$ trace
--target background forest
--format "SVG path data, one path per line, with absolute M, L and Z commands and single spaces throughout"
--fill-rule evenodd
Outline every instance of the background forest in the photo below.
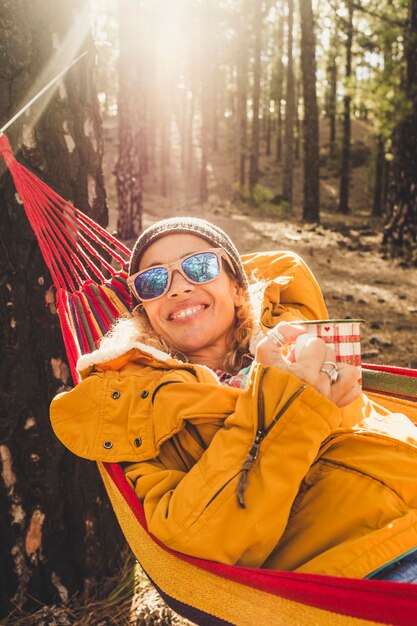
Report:
M 415 260 L 415 197 L 412 190 L 416 168 L 415 153 L 415 77 L 416 36 L 412 5 L 406 0 L 384 3 L 362 2 L 273 2 L 233 1 L 121 2 L 96 0 L 93 26 L 98 47 L 98 90 L 104 118 L 117 117 L 119 128 L 119 158 L 116 170 L 119 209 L 127 210 L 129 191 L 132 195 L 129 217 L 120 216 L 119 233 L 126 238 L 140 230 L 141 212 L 140 193 L 154 191 L 167 198 L 182 190 L 185 197 L 226 205 L 231 202 L 249 201 L 274 217 L 295 216 L 309 222 L 320 222 L 320 210 L 344 214 L 363 211 L 364 215 L 385 216 L 384 241 L 396 244 L 409 259 Z M 130 168 L 137 192 L 126 188 L 126 175 Z M 355 171 L 362 166 L 362 179 Z
M 321 283 L 332 317 L 365 317 L 363 359 L 417 368 L 417 0 L 263 0 L 0 0 L 0 128 L 55 75 L 86 50 L 88 54 L 6 131 L 16 157 L 57 192 L 130 245 L 144 226 L 160 218 L 187 213 L 211 219 L 230 233 L 242 252 L 280 248 L 294 250 L 304 256 Z M 0 158 L 0 620 L 5 624 L 127 624 L 132 595 L 132 564 L 94 466 L 67 453 L 53 437 L 47 410 L 52 396 L 72 384 L 55 308 L 52 281 L 7 170 Z M 133 623 L 182 623 L 162 605 L 139 575 Z

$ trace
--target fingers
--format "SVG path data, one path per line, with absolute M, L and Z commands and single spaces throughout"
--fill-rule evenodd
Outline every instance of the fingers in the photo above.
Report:
M 305 327 L 281 321 L 275 328 L 272 337 L 267 335 L 260 341 L 256 350 L 255 359 L 268 365 L 272 365 L 291 373 L 313 387 L 340 407 L 346 406 L 358 397 L 362 392 L 359 380 L 359 373 L 356 367 L 342 363 L 336 363 L 335 351 L 321 339 L 306 333 Z M 287 356 L 282 355 L 282 349 L 285 344 L 295 343 L 299 337 L 296 362 L 294 358 L 294 350 Z
M 294 343 L 297 337 L 302 334 L 306 333 L 305 327 L 301 325 L 295 325 L 288 322 L 279 322 L 274 328 L 282 335 L 284 339 L 287 344 Z
M 315 388 L 318 392 L 327 397 L 339 407 L 345 406 L 357 398 L 362 392 L 359 382 L 360 375 L 356 367 L 342 363 L 337 363 L 334 350 L 331 348 L 320 339 L 312 337 L 308 341 L 307 339 L 299 355 L 297 362 L 292 365 L 291 371 L 300 378 Z M 332 383 L 332 372 L 337 368 L 337 380 Z
M 280 322 L 264 336 L 258 344 L 255 353 L 255 360 L 266 364 L 275 366 L 288 371 L 288 360 L 283 354 L 281 350 L 288 344 L 292 344 L 299 335 L 305 333 L 305 328 L 298 325 L 293 325 L 288 322 Z
M 314 387 L 324 395 L 329 396 L 330 392 L 330 382 L 328 376 L 321 371 L 322 365 L 327 356 L 331 356 L 327 347 L 324 341 L 311 335 L 305 342 L 297 361 L 291 364 L 291 369 L 292 373 Z
M 288 371 L 288 362 L 282 355 L 280 346 L 273 341 L 266 335 L 258 344 L 255 351 L 255 361 L 264 363 L 266 365 L 272 365 Z
M 358 398 L 362 393 L 362 389 L 360 383 L 356 383 L 343 397 L 339 399 L 336 403 L 339 408 L 346 406 Z
M 354 366 L 340 363 L 338 367 L 339 375 L 337 382 L 331 386 L 331 390 L 330 399 L 340 407 L 345 406 L 357 398 L 361 394 L 362 390 L 359 381 L 359 374 L 358 369 Z
M 289 346 L 293 345 L 297 338 L 299 339 L 301 335 L 306 335 L 303 327 L 293 325 L 287 322 L 283 322 L 278 324 L 267 332 L 266 337 L 281 349 L 285 348 L 284 352 L 287 358 L 290 356 L 289 351 L 293 356 L 293 349 L 289 350 Z M 294 361 L 294 358 L 289 358 L 290 361 Z

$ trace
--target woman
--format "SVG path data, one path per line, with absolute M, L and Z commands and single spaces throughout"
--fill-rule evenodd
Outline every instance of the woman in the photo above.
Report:
M 74 390 L 56 397 L 50 410 L 56 435 L 75 453 L 90 459 L 125 463 L 125 474 L 143 503 L 149 530 L 171 548 L 190 555 L 230 564 L 355 577 L 377 576 L 394 579 L 391 564 L 401 563 L 394 571 L 407 572 L 415 560 L 417 544 L 417 429 L 403 414 L 394 415 L 372 403 L 360 392 L 356 368 L 334 363 L 334 354 L 321 339 L 309 338 L 294 363 L 283 357 L 281 348 L 304 331 L 289 321 L 302 318 L 323 318 L 327 314 L 317 282 L 303 263 L 293 255 L 248 255 L 244 267 L 233 243 L 221 229 L 201 219 L 174 218 L 156 223 L 139 236 L 131 256 L 128 282 L 137 305 L 132 320 L 122 320 L 96 351 L 79 359 L 83 380 Z M 258 298 L 251 298 L 247 275 L 254 280 Z M 407 581 L 417 574 L 406 574 Z

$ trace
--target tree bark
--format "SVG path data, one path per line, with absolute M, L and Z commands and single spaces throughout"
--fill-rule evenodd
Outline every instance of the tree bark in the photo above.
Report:
M 282 156 L 282 105 L 283 91 L 284 69 L 282 60 L 284 48 L 284 18 L 281 11 L 278 17 L 277 39 L 278 43 L 277 64 L 277 82 L 276 105 L 277 124 L 276 145 L 276 160 L 280 163 Z
M 216 27 L 219 17 L 216 13 L 217 8 L 215 4 L 211 10 L 210 28 L 209 35 L 209 45 L 207 50 L 210 60 L 210 122 L 211 148 L 213 152 L 218 152 L 219 148 L 219 118 L 218 114 L 219 86 L 219 41 Z
M 200 133 L 200 146 L 201 150 L 199 199 L 201 203 L 207 202 L 209 197 L 208 172 L 208 167 L 210 143 L 210 128 L 212 104 L 211 101 L 212 89 L 211 74 L 211 63 L 209 69 L 207 73 L 206 58 L 206 54 L 212 41 L 213 19 L 213 11 L 214 9 L 213 0 L 208 0 L 208 2 L 200 7 L 199 14 L 199 35 L 198 39 L 199 43 L 199 63 L 200 85 L 200 110 L 201 114 Z
M 85 590 L 104 577 L 114 573 L 121 546 L 121 535 L 94 464 L 77 459 L 63 448 L 53 435 L 49 420 L 49 403 L 54 394 L 69 387 L 71 381 L 57 316 L 46 304 L 50 298 L 51 279 L 10 177 L 0 159 L 0 476 L 0 618 L 16 606 L 29 610 L 42 604 L 65 603 L 71 594 Z M 98 104 L 94 93 L 92 50 L 89 56 L 69 71 L 46 107 L 46 97 L 7 131 L 16 156 L 68 200 L 105 225 L 107 221 L 107 209 L 101 169 L 102 141 Z M 16 0 L 3 4 L 0 25 L 0 125 L 4 124 L 30 97 L 60 69 L 80 52 L 74 45 L 74 32 L 79 45 L 90 47 L 88 5 L 82 0 L 34 0 L 30 3 Z M 54 69 L 39 82 L 33 78 L 40 75 L 51 59 L 55 58 Z
M 301 30 L 301 54 L 303 81 L 304 115 L 304 191 L 303 220 L 310 222 L 319 222 L 320 216 L 319 159 L 319 131 L 316 86 L 316 70 L 314 21 L 311 0 L 300 0 Z
M 341 163 L 340 191 L 339 196 L 339 212 L 343 214 L 348 214 L 350 210 L 349 205 L 349 192 L 351 173 L 351 121 L 350 117 L 351 113 L 351 88 L 350 81 L 352 74 L 352 53 L 353 31 L 353 5 L 349 0 L 348 5 L 348 16 L 346 24 L 346 53 L 345 86 L 343 122 L 342 154 Z
M 393 139 L 393 150 L 394 158 L 391 165 L 390 198 L 387 209 L 387 219 L 384 231 L 384 243 L 389 242 L 393 245 L 397 252 L 407 257 L 417 266 L 416 246 L 417 242 L 417 87 L 417 48 L 416 44 L 417 34 L 417 0 L 409 0 L 409 7 L 407 23 L 404 36 L 406 70 L 403 83 L 403 87 L 409 107 L 395 131 Z
M 160 181 L 161 185 L 160 190 L 161 195 L 166 198 L 169 194 L 169 175 L 170 153 L 170 123 L 168 111 L 164 110 L 160 110 L 160 176 L 161 180 Z
M 272 118 L 270 109 L 270 105 L 272 97 L 271 90 L 271 86 L 267 91 L 267 97 L 265 109 L 266 122 L 265 151 L 266 156 L 271 156 L 271 146 L 272 124 Z M 271 78 L 269 77 L 268 83 L 271 84 Z
M 252 141 L 251 142 L 249 178 L 249 185 L 252 190 L 258 182 L 259 174 L 259 155 L 260 123 L 259 117 L 260 103 L 261 66 L 262 27 L 262 2 L 256 2 L 254 12 L 254 32 L 255 36 L 254 49 L 254 74 L 253 97 Z
M 294 4 L 293 0 L 288 0 L 288 27 L 287 50 L 287 68 L 285 118 L 285 146 L 283 176 L 283 199 L 292 206 L 293 196 L 293 171 L 294 149 L 294 108 L 295 104 L 294 83 L 293 60 L 293 22 Z
M 194 150 L 194 128 L 195 108 L 196 88 L 194 79 L 192 83 L 192 88 L 190 92 L 190 96 L 188 99 L 187 115 L 186 146 L 186 173 L 190 184 L 187 186 L 187 190 L 191 191 L 191 179 L 193 174 Z
M 246 182 L 247 139 L 247 92 L 248 58 L 248 46 L 249 34 L 247 17 L 249 8 L 248 4 L 248 0 L 242 0 L 238 17 L 237 58 L 237 98 L 236 133 L 237 155 L 237 170 L 240 189 L 242 190 Z
M 336 61 L 337 55 L 337 23 L 335 19 L 334 32 L 331 41 L 329 52 L 329 62 L 327 71 L 328 75 L 328 81 L 329 85 L 327 103 L 327 116 L 329 120 L 329 153 L 330 159 L 334 160 L 336 155 L 336 124 L 337 102 L 337 65 Z
M 115 169 L 119 216 L 117 229 L 119 236 L 123 239 L 136 238 L 142 229 L 142 216 L 143 208 L 142 197 L 143 175 L 146 168 L 145 146 L 146 138 L 146 129 L 145 124 L 146 114 L 145 89 L 143 76 L 145 61 L 143 57 L 143 37 L 138 35 L 138 30 L 141 23 L 141 7 L 139 3 L 132 3 L 128 0 L 119 0 L 119 26 L 120 38 L 118 114 L 119 128 L 119 152 L 117 164 Z
M 301 133 L 301 122 L 299 112 L 299 103 L 303 96 L 302 95 L 301 81 L 297 80 L 296 84 L 295 103 L 295 130 L 294 147 L 294 151 L 295 159 L 299 161 L 300 155 Z
M 200 176 L 200 202 L 203 203 L 207 202 L 208 198 L 208 172 L 207 174 L 208 158 L 209 139 L 208 134 L 208 122 L 209 110 L 203 93 L 202 92 L 201 105 L 201 153 Z
M 384 140 L 380 134 L 376 139 L 375 175 L 374 192 L 374 198 L 373 202 L 372 215 L 376 217 L 382 216 L 383 212 L 383 203 L 385 183 L 385 173 L 386 175 Z

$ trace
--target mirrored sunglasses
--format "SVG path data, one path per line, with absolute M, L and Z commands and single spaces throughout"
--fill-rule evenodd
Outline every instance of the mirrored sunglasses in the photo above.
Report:
M 172 278 L 172 273 L 176 270 L 188 281 L 194 284 L 208 283 L 216 279 L 219 275 L 221 271 L 221 258 L 225 260 L 235 275 L 235 271 L 229 257 L 222 248 L 214 248 L 207 250 L 191 254 L 170 264 L 165 264 L 154 266 L 134 274 L 127 279 L 127 284 L 136 297 L 141 301 L 148 301 L 153 300 L 162 296 L 168 292 Z

